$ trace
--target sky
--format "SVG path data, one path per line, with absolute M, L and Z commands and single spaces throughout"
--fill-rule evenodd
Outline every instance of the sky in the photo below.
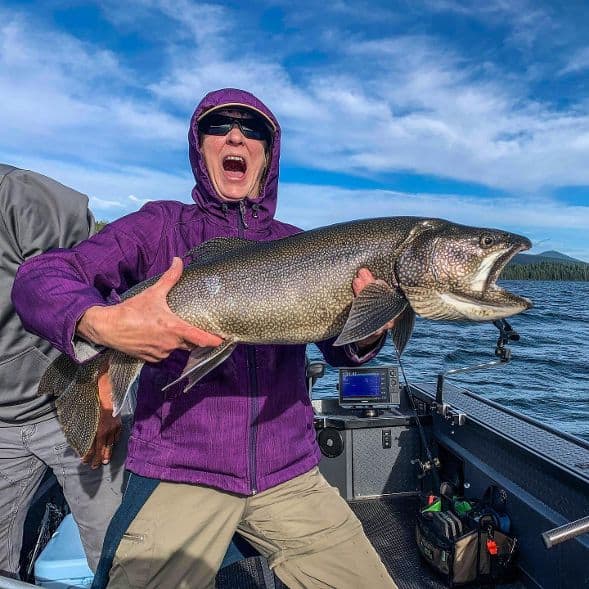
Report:
M 182 0 L 105 0 L 100 2 L 0 0 L 0 161 L 44 173 L 87 194 L 96 218 L 109 221 L 136 210 L 149 200 L 170 199 L 189 202 L 194 179 L 188 162 L 186 138 L 190 116 L 205 92 L 224 87 L 241 87 L 259 96 L 279 118 L 283 131 L 278 218 L 306 229 L 363 217 L 406 215 L 440 217 L 475 226 L 498 227 L 527 235 L 533 242 L 532 254 L 552 249 L 589 262 L 589 4 L 583 1 L 491 0 L 485 2 L 453 0 L 390 0 L 376 1 L 256 0 L 210 3 Z

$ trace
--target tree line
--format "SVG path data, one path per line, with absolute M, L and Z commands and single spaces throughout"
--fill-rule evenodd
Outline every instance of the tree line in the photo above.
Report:
M 557 262 L 544 261 L 543 262 L 528 264 L 510 264 L 501 272 L 501 278 L 508 280 L 546 280 L 569 281 L 589 281 L 589 264 L 583 263 Z

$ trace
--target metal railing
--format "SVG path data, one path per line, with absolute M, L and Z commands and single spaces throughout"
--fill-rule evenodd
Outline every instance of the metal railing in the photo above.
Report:
M 542 538 L 547 548 L 549 549 L 560 543 L 578 536 L 585 533 L 589 533 L 589 516 L 586 516 L 577 520 L 552 529 L 542 533 Z

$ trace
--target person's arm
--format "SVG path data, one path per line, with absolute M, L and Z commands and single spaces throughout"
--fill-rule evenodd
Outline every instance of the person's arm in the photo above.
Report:
M 166 233 L 168 217 L 162 204 L 150 203 L 137 212 L 111 223 L 96 235 L 68 250 L 57 250 L 35 257 L 21 266 L 17 275 L 12 292 L 13 302 L 26 328 L 44 338 L 78 362 L 87 360 L 99 353 L 95 345 L 105 345 L 142 359 L 150 361 L 164 359 L 176 348 L 188 348 L 199 345 L 218 345 L 222 340 L 191 326 L 174 315 L 167 306 L 165 294 L 180 277 L 182 269 L 178 261 L 156 284 L 137 295 L 121 302 L 118 295 L 150 276 L 150 270 L 158 250 L 160 236 Z
M 14 169 L 5 175 L 0 184 L 0 200 L 1 216 L 5 231 L 13 243 L 14 250 L 22 262 L 48 250 L 56 248 L 69 248 L 88 238 L 94 229 L 94 218 L 88 207 L 88 196 L 70 188 L 52 179 L 32 171 L 18 169 Z
M 12 241 L 12 250 L 17 253 L 21 262 L 32 258 L 47 250 L 58 248 L 69 248 L 86 239 L 94 232 L 94 218 L 88 207 L 88 197 L 47 177 L 31 171 L 14 169 L 5 176 L 0 186 L 0 199 L 2 211 L 1 219 L 6 238 Z M 97 435 L 92 448 L 105 464 L 110 461 L 109 438 L 118 438 L 121 430 L 121 417 L 112 417 L 112 401 L 110 390 L 99 387 L 100 418 L 98 428 L 99 433 L 106 432 L 109 440 Z M 98 468 L 100 462 L 92 467 Z
M 110 306 L 95 306 L 87 309 L 77 324 L 76 332 L 89 342 L 115 349 L 148 362 L 156 362 L 165 358 L 175 349 L 192 350 L 195 346 L 206 347 L 215 347 L 222 343 L 222 338 L 204 331 L 185 322 L 172 312 L 167 303 L 167 294 L 180 278 L 183 270 L 182 259 L 175 257 L 170 267 L 155 284 L 136 295 L 118 304 Z
M 342 346 L 333 346 L 334 338 L 317 343 L 326 361 L 333 366 L 352 366 L 364 364 L 374 358 L 379 352 L 385 343 L 387 331 L 394 326 L 394 319 L 385 325 L 375 333 L 360 341 L 350 344 Z M 352 287 L 355 297 L 369 284 L 375 280 L 371 272 L 365 268 L 360 268 L 352 283 Z

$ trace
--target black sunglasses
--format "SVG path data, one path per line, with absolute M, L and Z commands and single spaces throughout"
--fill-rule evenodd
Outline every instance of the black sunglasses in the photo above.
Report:
M 246 118 L 240 118 L 214 113 L 209 114 L 211 115 L 206 115 L 199 123 L 199 131 L 207 135 L 222 136 L 226 135 L 232 128 L 236 124 L 244 136 L 249 139 L 262 140 L 270 142 L 272 134 L 266 123 L 260 117 Z

